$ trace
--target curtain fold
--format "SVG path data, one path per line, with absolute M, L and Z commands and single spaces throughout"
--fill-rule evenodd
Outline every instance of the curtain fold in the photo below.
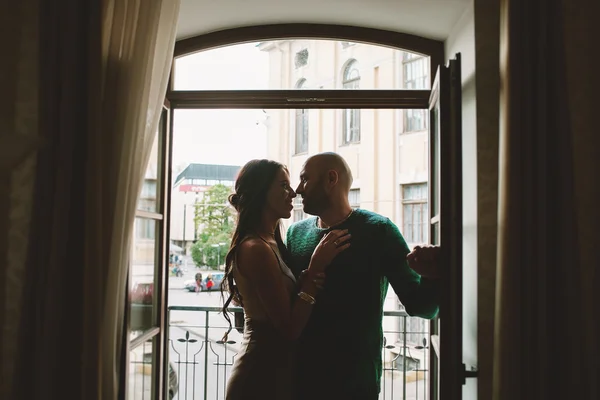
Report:
M 19 341 L 11 361 L 16 362 L 11 399 L 116 399 L 119 391 L 123 348 L 126 282 L 135 209 L 165 96 L 172 60 L 180 0 L 65 0 L 60 2 L 41 2 L 39 23 L 39 77 L 39 134 L 44 140 L 37 159 L 31 232 L 28 238 L 28 257 L 23 279 L 22 302 L 14 307 L 20 308 Z
M 105 257 L 106 275 L 102 322 L 102 337 L 101 346 L 104 358 L 102 373 L 103 380 L 102 384 L 105 395 L 116 396 L 118 390 L 124 321 L 127 269 L 130 256 L 131 237 L 137 201 L 162 110 L 172 62 L 179 7 L 179 1 L 167 0 L 117 0 L 105 2 L 103 26 L 103 91 L 99 129 L 95 131 L 94 143 L 89 148 L 94 167 L 87 169 L 92 177 L 98 169 L 104 173 L 95 176 L 88 198 L 91 212 L 87 215 L 89 239 L 88 263 L 92 263 L 100 257 Z M 106 146 L 106 132 L 112 132 L 113 146 Z M 96 284 L 93 280 L 88 283 L 92 286 Z
M 39 5 L 37 0 L 23 0 L 19 2 L 0 2 L 0 49 L 2 49 L 2 60 L 0 78 L 0 159 L 0 358 L 0 399 L 10 399 L 14 374 L 21 315 L 20 308 L 23 301 L 23 288 L 31 215 L 33 207 L 33 188 L 36 154 L 40 144 L 38 133 L 37 87 L 39 43 L 37 18 Z
M 539 0 L 535 1 L 503 0 L 501 4 L 501 77 L 500 170 L 497 273 L 493 399 L 502 400 L 562 398 L 567 399 L 592 399 L 593 383 L 590 372 L 597 360 L 586 339 L 593 320 L 599 317 L 593 313 L 595 306 L 586 301 L 587 294 L 583 292 L 585 271 L 593 266 L 583 264 L 579 246 L 580 234 L 576 217 L 585 210 L 578 208 L 575 196 L 574 140 L 580 133 L 572 129 L 571 117 L 578 112 L 576 103 L 569 103 L 566 66 L 573 60 L 566 58 L 564 9 L 560 0 Z

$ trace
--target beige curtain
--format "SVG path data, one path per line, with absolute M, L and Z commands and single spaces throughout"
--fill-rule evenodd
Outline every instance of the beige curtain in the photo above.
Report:
M 117 393 L 121 359 L 127 271 L 136 205 L 164 101 L 172 61 L 179 8 L 179 1 L 169 0 L 112 0 L 104 3 L 102 70 L 103 74 L 102 87 L 103 91 L 99 123 L 89 147 L 90 161 L 87 171 L 91 186 L 87 200 L 90 207 L 86 216 L 87 226 L 87 265 L 97 265 L 99 270 L 105 269 L 105 294 L 101 316 L 102 382 L 103 398 L 114 398 Z M 93 279 L 87 283 L 91 289 L 98 283 Z
M 590 2 L 580 1 L 541 0 L 537 1 L 503 0 L 501 11 L 501 101 L 499 218 L 493 400 L 574 399 L 598 399 L 598 331 L 597 270 L 600 265 L 598 233 L 598 160 L 600 156 L 597 124 L 597 71 L 593 71 L 589 57 L 597 48 L 599 37 L 597 15 Z
M 21 113 L 22 131 L 40 135 L 42 144 L 29 176 L 19 176 L 34 190 L 17 192 L 33 205 L 25 210 L 28 217 L 13 221 L 22 246 L 14 247 L 17 257 L 11 289 L 10 305 L 2 303 L 2 310 L 11 309 L 9 329 L 2 332 L 12 351 L 3 351 L 3 392 L 11 399 L 117 399 L 121 371 L 126 283 L 130 241 L 136 205 L 163 103 L 172 61 L 179 5 L 179 0 L 103 0 L 44 2 L 25 0 L 12 14 L 17 39 L 24 38 L 14 46 L 15 65 L 10 77 L 22 78 L 11 100 Z M 4 390 L 8 381 L 13 388 Z M 29 117 L 31 124 L 23 124 Z

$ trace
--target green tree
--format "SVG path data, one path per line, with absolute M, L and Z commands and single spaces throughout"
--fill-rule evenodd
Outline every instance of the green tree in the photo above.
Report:
M 191 248 L 191 255 L 194 262 L 198 267 L 205 266 L 211 269 L 218 269 L 223 264 L 230 245 L 234 222 L 234 216 L 232 208 L 228 205 L 227 198 L 231 192 L 229 187 L 219 184 L 211 187 L 204 195 L 201 201 L 195 205 L 194 220 L 195 228 L 198 233 L 197 240 Z

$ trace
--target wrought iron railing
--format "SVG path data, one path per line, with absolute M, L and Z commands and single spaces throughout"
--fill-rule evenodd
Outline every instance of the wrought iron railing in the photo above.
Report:
M 229 335 L 226 342 L 221 341 L 228 327 L 219 307 L 185 306 L 169 306 L 168 311 L 169 330 L 168 345 L 169 366 L 173 370 L 169 378 L 174 400 L 217 400 L 224 399 L 226 384 L 241 343 L 242 335 L 234 329 Z M 380 400 L 427 400 L 429 374 L 428 367 L 430 353 L 428 342 L 428 321 L 408 316 L 405 311 L 385 311 L 383 324 L 384 332 L 384 345 L 383 352 L 384 368 L 381 386 Z

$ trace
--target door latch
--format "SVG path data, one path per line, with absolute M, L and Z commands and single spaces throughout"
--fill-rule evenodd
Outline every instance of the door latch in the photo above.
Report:
M 463 362 L 462 366 L 463 372 L 463 380 L 462 385 L 466 384 L 466 378 L 477 378 L 478 376 L 478 368 L 475 366 L 469 366 L 469 369 Z

